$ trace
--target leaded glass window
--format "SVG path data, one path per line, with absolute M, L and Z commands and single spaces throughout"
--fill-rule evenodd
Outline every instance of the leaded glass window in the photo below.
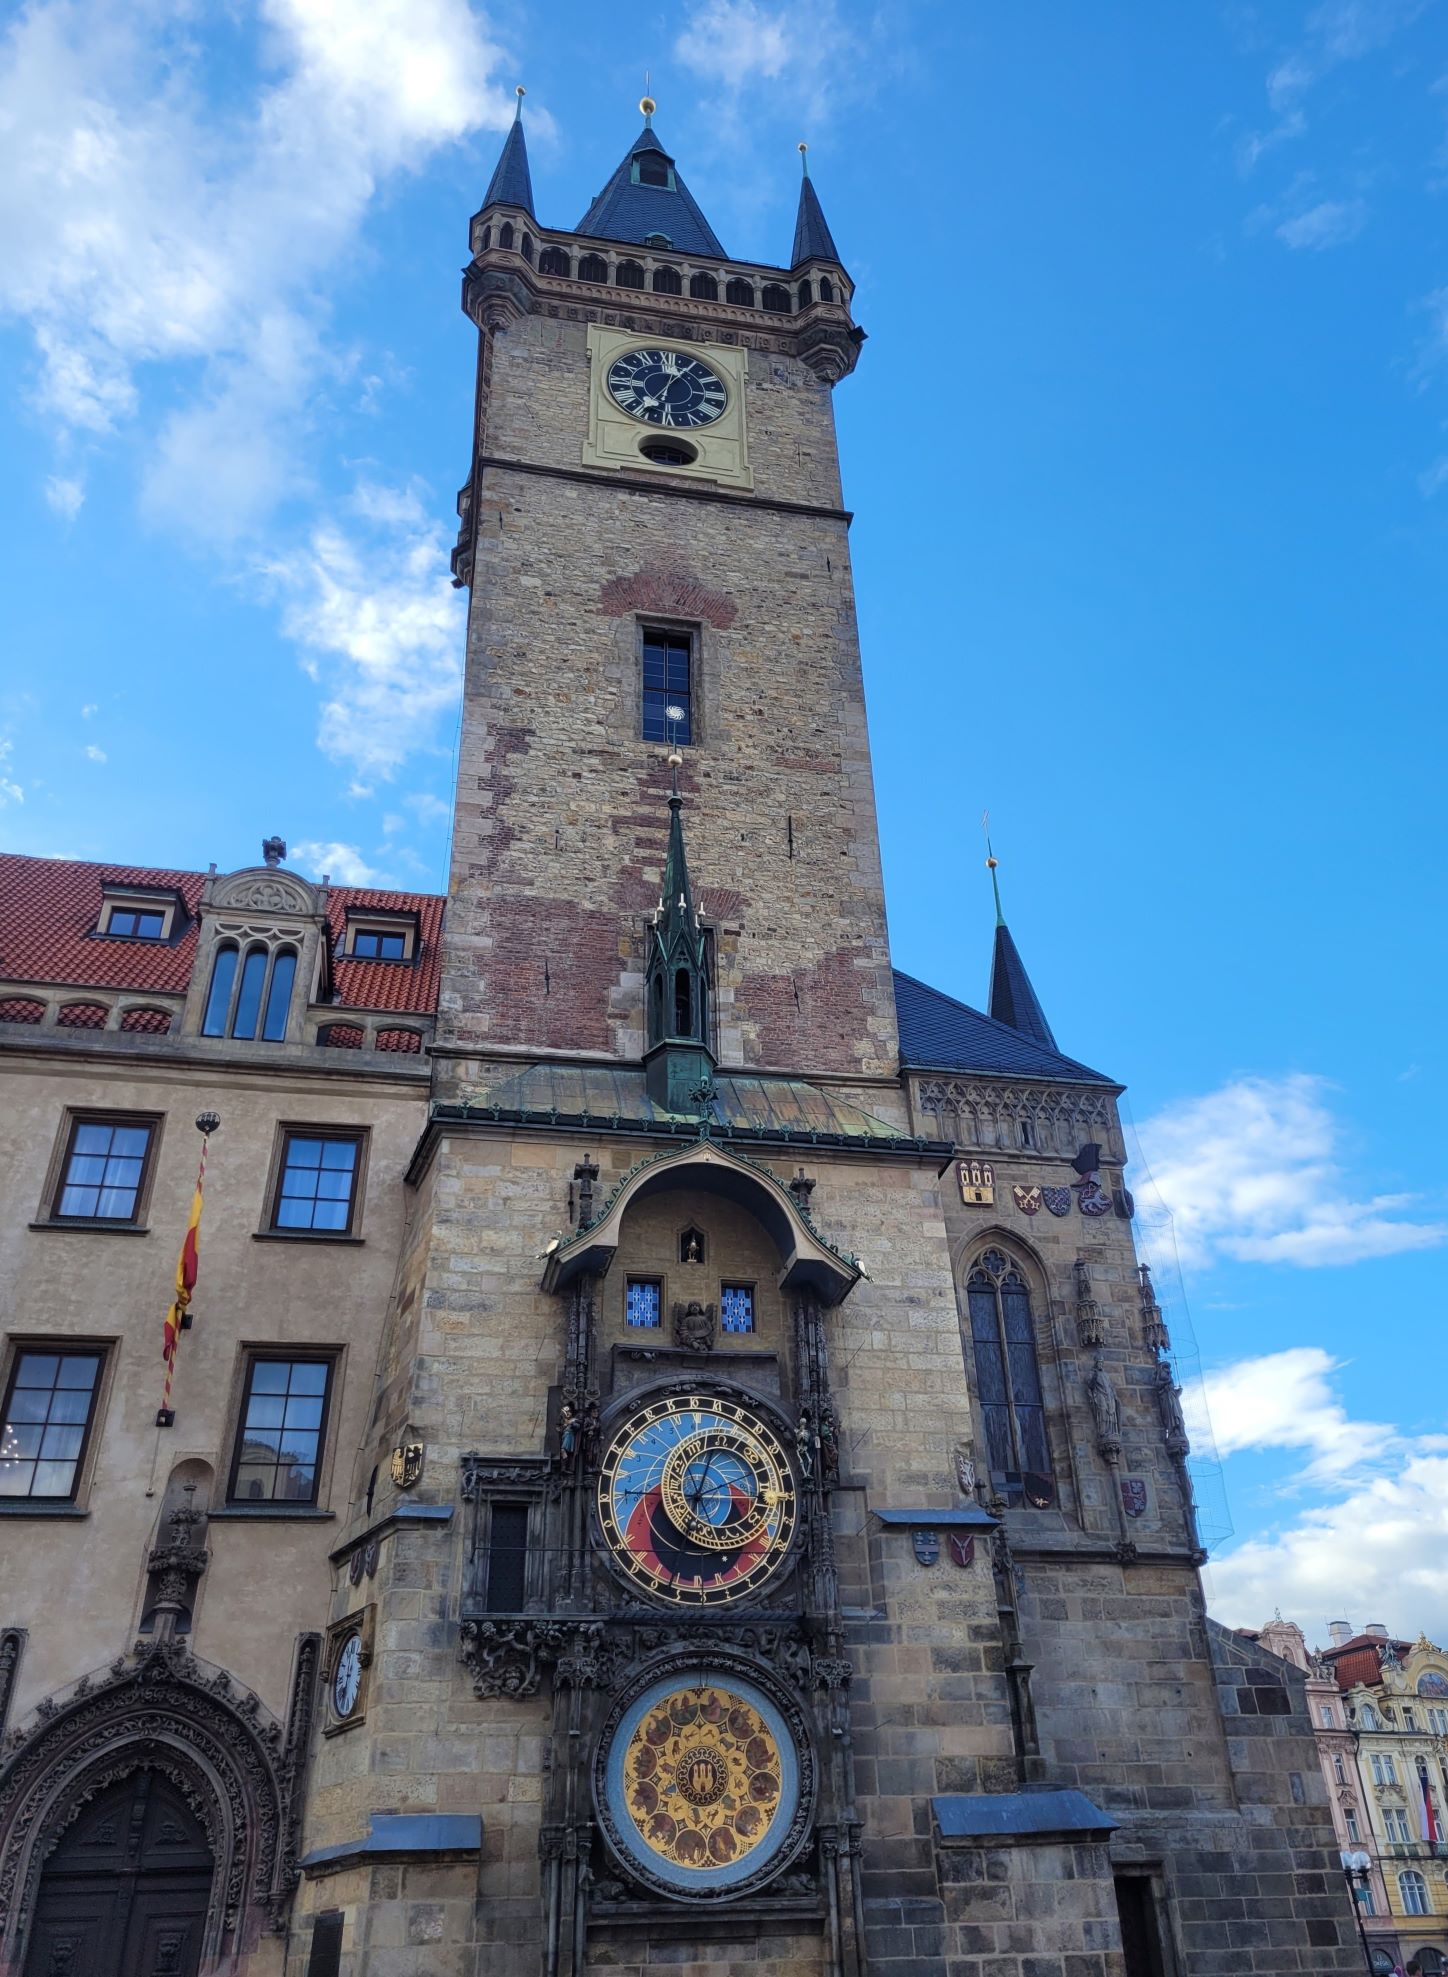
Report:
M 625 1308 L 626 1322 L 631 1328 L 658 1328 L 661 1323 L 661 1284 L 655 1279 L 629 1279 L 626 1288 Z
M 721 1290 L 721 1327 L 725 1333 L 752 1333 L 755 1327 L 753 1286 L 744 1285 L 722 1285 Z
M 968 1277 L 967 1296 L 977 1383 L 993 1484 L 1009 1504 L 1047 1507 L 1056 1500 L 1028 1284 L 1015 1264 L 998 1249 L 984 1252 Z
M 642 738 L 656 742 L 688 744 L 692 741 L 691 668 L 691 640 L 687 632 L 644 627 L 642 651 Z

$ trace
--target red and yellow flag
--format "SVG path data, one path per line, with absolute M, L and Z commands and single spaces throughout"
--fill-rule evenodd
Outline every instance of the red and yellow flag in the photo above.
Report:
M 163 1409 L 169 1408 L 173 1373 L 184 1314 L 189 1306 L 197 1278 L 199 1263 L 199 1226 L 202 1212 L 207 1140 L 203 1138 L 198 1174 L 188 1224 L 177 1261 L 174 1299 L 167 1311 L 164 1326 L 163 1357 L 166 1369 L 162 1405 Z

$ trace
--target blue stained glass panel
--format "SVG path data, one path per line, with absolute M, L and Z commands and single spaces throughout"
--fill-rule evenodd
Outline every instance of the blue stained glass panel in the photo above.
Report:
M 630 1280 L 626 1290 L 626 1323 L 632 1327 L 658 1328 L 661 1321 L 661 1299 L 659 1282 L 650 1280 Z
M 754 1311 L 752 1286 L 721 1286 L 721 1321 L 723 1331 L 731 1333 L 751 1333 L 754 1329 Z

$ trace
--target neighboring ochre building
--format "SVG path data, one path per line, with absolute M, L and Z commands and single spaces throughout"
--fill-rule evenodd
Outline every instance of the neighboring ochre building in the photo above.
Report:
M 310 886 L 277 862 L 219 878 L 12 859 L 0 872 L 0 1042 L 7 1074 L 0 1627 L 0 1971 L 316 1977 L 577 1977 L 668 1968 L 850 1977 L 1325 1977 L 1360 1961 L 1299 1670 L 1206 1619 L 1181 1412 L 1164 1319 L 1134 1251 L 1116 1082 L 1061 1051 L 1002 920 L 986 1015 L 891 968 L 831 393 L 859 355 L 849 280 L 807 177 L 788 268 L 731 261 L 648 121 L 576 230 L 538 224 L 519 122 L 474 221 L 462 300 L 479 334 L 476 418 L 454 570 L 472 594 L 449 902 Z M 170 1423 L 158 1425 L 161 1322 L 203 1135 L 214 1113 L 193 1327 L 182 1335 Z
M 1371 1623 L 1358 1635 L 1345 1620 L 1330 1623 L 1330 1645 L 1310 1652 L 1297 1623 L 1277 1619 L 1251 1636 L 1307 1675 L 1307 1696 L 1342 1854 L 1367 1854 L 1370 1864 L 1358 1900 L 1371 1969 L 1382 1977 L 1416 1958 L 1425 1977 L 1440 1977 L 1448 1967 L 1448 1836 L 1443 1823 L 1448 1800 L 1448 1654 L 1420 1634 L 1415 1642 L 1393 1638 L 1381 1623 Z

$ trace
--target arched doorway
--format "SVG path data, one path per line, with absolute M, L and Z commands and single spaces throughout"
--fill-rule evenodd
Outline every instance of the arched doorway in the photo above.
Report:
M 42 1867 L 24 1977 L 197 1977 L 215 1863 L 201 1823 L 172 1782 L 158 1771 L 139 1768 L 84 1806 Z

